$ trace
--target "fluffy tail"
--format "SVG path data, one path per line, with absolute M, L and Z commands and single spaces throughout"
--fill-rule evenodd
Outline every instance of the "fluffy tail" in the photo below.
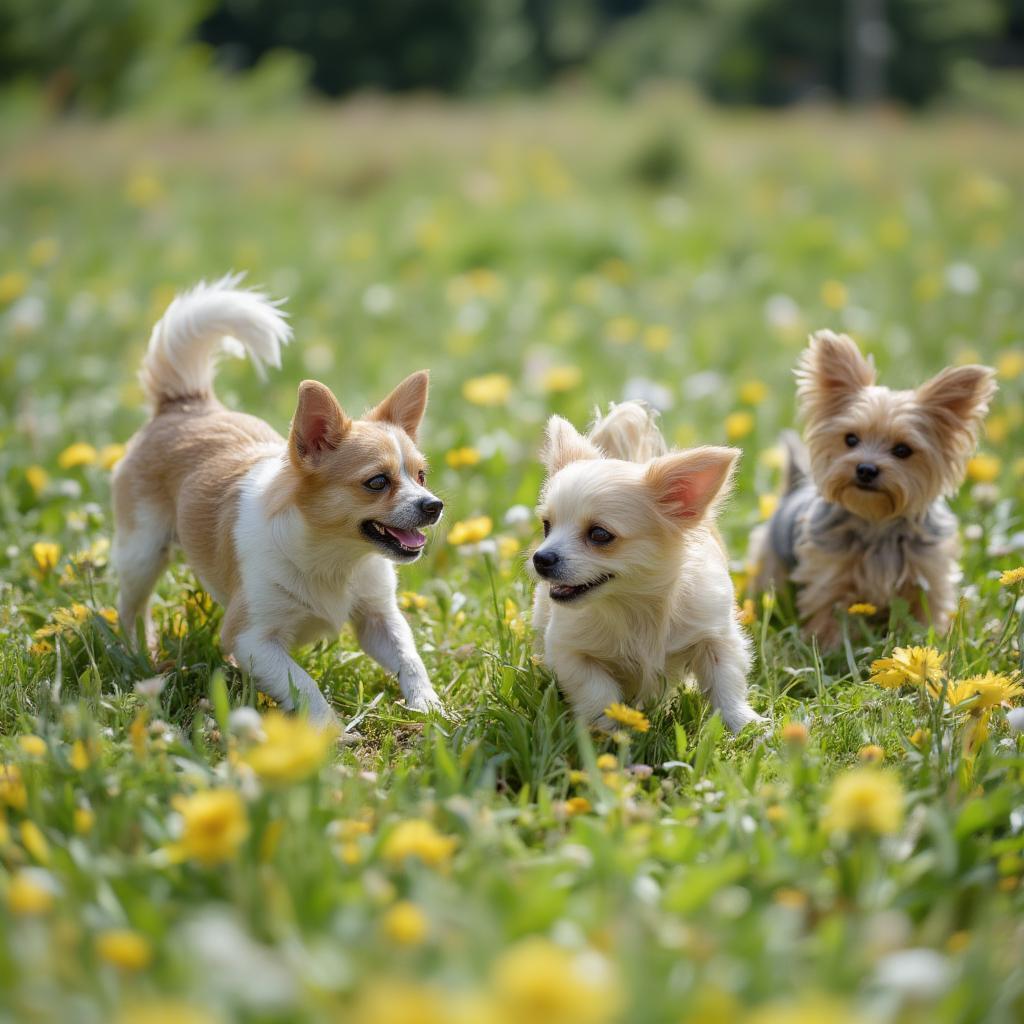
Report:
M 601 417 L 598 409 L 598 417 L 588 435 L 589 439 L 603 451 L 608 457 L 632 462 L 646 462 L 667 452 L 667 445 L 657 425 L 657 413 L 641 401 L 631 400 L 621 403 L 611 403 L 607 414 Z
M 809 472 L 807 450 L 801 438 L 796 432 L 788 430 L 783 433 L 781 440 L 784 453 L 784 475 L 782 491 L 784 496 L 791 494 L 800 488 L 808 478 Z
M 243 275 L 230 275 L 209 284 L 203 282 L 176 297 L 153 329 L 140 374 L 141 384 L 157 412 L 170 403 L 183 400 L 200 401 L 212 397 L 216 358 L 223 350 L 239 357 L 248 356 L 262 377 L 265 365 L 280 367 L 280 347 L 291 339 L 291 330 L 278 306 L 259 291 L 238 289 Z

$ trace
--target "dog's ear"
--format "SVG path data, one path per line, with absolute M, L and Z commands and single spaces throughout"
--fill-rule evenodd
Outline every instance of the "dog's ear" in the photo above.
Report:
M 307 380 L 299 385 L 297 405 L 290 429 L 289 449 L 292 460 L 299 466 L 315 466 L 325 454 L 336 449 L 350 428 L 351 423 L 329 388 L 317 381 Z
M 548 476 L 553 476 L 563 468 L 573 462 L 590 459 L 599 459 L 603 457 L 602 451 L 574 428 L 572 424 L 560 416 L 554 415 L 547 422 L 545 442 L 541 452 L 541 459 L 547 468 Z
M 740 452 L 737 448 L 706 446 L 680 452 L 676 452 L 653 459 L 647 466 L 645 479 L 659 506 L 672 518 L 686 522 L 697 522 L 711 512 L 728 495 Z
M 367 414 L 367 419 L 389 423 L 398 426 L 415 441 L 420 423 L 423 417 L 427 404 L 429 385 L 429 373 L 424 369 L 411 375 L 404 380 L 381 402 Z
M 849 336 L 822 329 L 810 337 L 808 348 L 801 354 L 796 370 L 798 403 L 803 417 L 811 422 L 838 413 L 857 392 L 874 384 L 876 379 L 874 363 L 870 357 L 865 358 L 856 344 Z
M 939 419 L 944 426 L 951 430 L 960 429 L 976 433 L 988 411 L 989 404 L 997 389 L 994 370 L 978 364 L 946 368 L 917 389 L 916 396 L 918 403 L 931 415 Z

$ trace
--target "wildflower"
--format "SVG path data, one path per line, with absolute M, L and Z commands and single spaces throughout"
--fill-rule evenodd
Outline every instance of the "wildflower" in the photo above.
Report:
M 774 804 L 767 807 L 765 813 L 767 820 L 773 823 L 779 823 L 788 819 L 789 815 L 789 809 L 784 805 L 778 804 Z
M 970 702 L 972 712 L 990 709 L 1024 697 L 1024 687 L 1019 680 L 989 672 L 983 675 L 948 683 L 946 694 L 946 702 L 953 707 Z M 940 692 L 940 688 L 932 685 L 932 691 L 936 696 Z
M 38 465 L 32 465 L 27 467 L 24 474 L 26 480 L 37 497 L 45 490 L 49 483 L 50 476 L 43 467 Z
M 582 372 L 579 367 L 570 365 L 550 367 L 543 375 L 541 381 L 541 387 L 545 392 L 553 393 L 570 391 L 578 386 L 582 378 Z
M 345 1018 L 353 1024 L 452 1024 L 451 1000 L 436 989 L 420 984 L 390 978 L 377 980 L 365 987 L 355 1001 L 351 1016 Z
M 841 282 L 833 279 L 823 282 L 820 293 L 822 302 L 830 309 L 837 310 L 844 308 L 848 303 L 848 288 Z
M 931 735 L 930 730 L 918 727 L 909 737 L 909 742 L 918 749 L 925 747 L 930 740 Z
M 489 536 L 493 526 L 491 518 L 487 516 L 480 516 L 453 523 L 448 535 L 449 543 L 456 546 L 480 542 Z
M 23 810 L 27 803 L 27 792 L 23 782 L 20 770 L 15 764 L 0 764 L 0 804 L 11 807 L 17 810 Z
M 875 982 L 877 986 L 914 1002 L 930 1001 L 942 994 L 952 984 L 952 974 L 947 957 L 935 950 L 926 948 L 898 949 L 886 955 L 876 965 Z
M 929 647 L 914 647 L 904 648 L 896 647 L 891 658 L 878 659 L 872 662 L 870 681 L 886 688 L 894 689 L 904 685 L 922 685 L 941 682 L 944 671 L 943 664 L 945 655 Z
M 468 468 L 477 465 L 481 460 L 480 452 L 476 448 L 468 446 L 464 446 L 448 451 L 445 456 L 445 460 L 448 466 L 454 469 Z
M 502 536 L 497 538 L 499 557 L 505 560 L 511 559 L 520 549 L 520 543 L 516 538 L 508 536 Z
M 647 717 L 640 711 L 622 703 L 615 703 L 604 709 L 604 715 L 636 732 L 645 733 L 650 729 L 650 723 Z
M 767 386 L 762 380 L 752 379 L 741 383 L 739 390 L 739 399 L 741 403 L 749 405 L 759 405 L 767 398 L 768 392 Z
M 739 620 L 741 625 L 750 625 L 755 622 L 757 617 L 754 602 L 751 598 L 747 598 L 743 602 L 742 606 L 739 612 Z
M 104 446 L 98 453 L 96 459 L 98 465 L 105 470 L 112 470 L 125 455 L 126 448 L 125 444 L 115 443 Z
M 607 338 L 611 343 L 623 345 L 628 344 L 636 338 L 639 326 L 634 318 L 627 316 L 619 316 L 610 320 L 606 325 L 605 332 Z
M 566 814 L 571 817 L 576 815 L 589 813 L 593 807 L 590 802 L 586 797 L 576 796 L 566 800 L 564 806 Z
M 1009 349 L 1000 354 L 996 362 L 996 369 L 999 377 L 1005 380 L 1013 379 L 1024 374 L 1024 350 L 1018 349 Z
M 92 445 L 86 442 L 76 442 L 69 446 L 61 452 L 57 459 L 59 467 L 64 470 L 93 465 L 97 459 L 97 451 Z
M 52 909 L 58 889 L 56 882 L 48 872 L 40 868 L 24 868 L 13 874 L 7 888 L 6 898 L 8 909 L 13 913 L 20 916 L 33 916 L 47 913 Z
M 382 922 L 383 931 L 388 938 L 401 946 L 413 946 L 421 944 L 428 934 L 428 921 L 419 907 L 412 902 L 403 900 L 396 903 L 385 915 Z
M 492 970 L 492 981 L 497 999 L 510 1021 L 529 1021 L 533 1024 L 602 1024 L 617 1017 L 623 1002 L 621 988 L 609 964 L 595 953 L 574 953 L 542 938 L 531 938 L 514 945 L 499 957 Z
M 804 723 L 797 721 L 786 722 L 781 731 L 781 737 L 788 744 L 795 746 L 804 746 L 808 742 L 809 736 L 809 732 L 808 727 Z
M 91 809 L 84 807 L 78 807 L 74 809 L 73 818 L 73 827 L 76 834 L 83 835 L 88 834 L 93 829 L 95 822 L 95 816 Z
M 50 850 L 48 841 L 40 828 L 34 821 L 27 819 L 22 821 L 19 829 L 23 846 L 35 861 L 43 865 L 48 864 L 50 859 Z
M 835 780 L 824 813 L 823 824 L 828 831 L 841 833 L 868 832 L 883 835 L 895 833 L 903 822 L 904 794 L 899 782 L 886 772 L 871 768 L 860 768 L 847 771 Z
M 24 273 L 17 271 L 11 271 L 0 275 L 0 306 L 8 305 L 25 293 L 28 286 L 28 278 Z
M 618 767 L 618 758 L 613 754 L 609 753 L 605 753 L 598 756 L 596 760 L 596 764 L 599 769 L 604 772 L 615 771 Z
M 1002 572 L 999 578 L 999 582 L 1001 586 L 1013 586 L 1024 582 L 1024 565 Z
M 83 772 L 89 767 L 92 762 L 95 752 L 92 748 L 92 744 L 84 742 L 80 739 L 73 742 L 69 758 L 69 762 L 74 771 Z
M 45 757 L 48 749 L 45 740 L 37 735 L 31 734 L 26 734 L 19 737 L 18 744 L 22 752 L 29 758 L 37 759 Z
M 140 1003 L 136 1002 L 130 1003 L 124 1007 L 114 1020 L 114 1024 L 220 1024 L 222 1018 L 192 1004 L 173 1000 L 157 1000 Z
M 727 415 L 725 422 L 725 431 L 727 438 L 731 441 L 739 440 L 750 434 L 754 428 L 755 422 L 753 415 L 748 410 L 740 410 Z
M 141 170 L 133 174 L 126 184 L 125 189 L 125 198 L 130 205 L 143 209 L 153 206 L 163 198 L 164 188 L 160 181 L 152 172 Z
M 414 609 L 420 611 L 424 610 L 429 606 L 429 601 L 427 597 L 412 591 L 403 591 L 400 596 L 399 600 L 400 606 L 404 609 Z
M 462 388 L 463 397 L 470 403 L 481 406 L 498 406 L 506 404 L 510 396 L 512 383 L 507 375 L 499 373 L 491 373 L 465 381 Z
M 876 744 L 869 744 L 862 747 L 858 752 L 859 759 L 866 763 L 880 763 L 884 760 L 885 754 L 884 749 L 880 746 Z
M 670 347 L 672 339 L 671 331 L 667 326 L 658 324 L 651 324 L 644 329 L 642 339 L 644 347 L 651 352 L 664 352 Z
M 1002 466 L 1001 461 L 998 457 L 987 454 L 979 453 L 968 460 L 966 469 L 968 478 L 973 481 L 981 483 L 993 483 L 998 479 Z
M 741 1018 L 741 1024 L 861 1024 L 863 1018 L 857 1015 L 842 1003 L 830 997 L 813 994 L 792 1002 L 781 1002 L 759 1007 Z
M 773 900 L 777 905 L 796 910 L 804 909 L 808 903 L 808 898 L 805 892 L 798 889 L 790 887 L 784 887 L 777 890 L 773 895 Z
M 414 858 L 431 867 L 442 867 L 450 861 L 458 844 L 458 840 L 454 837 L 442 835 L 429 821 L 422 819 L 408 819 L 397 824 L 386 838 L 382 850 L 382 857 L 391 864 L 400 864 L 410 858 Z
M 37 541 L 31 545 L 31 552 L 38 568 L 44 574 L 51 572 L 55 567 L 60 558 L 61 550 L 60 545 L 54 542 L 44 541 Z
M 865 616 L 869 617 L 877 614 L 878 610 L 874 604 L 867 602 L 857 602 L 850 605 L 847 609 L 848 614 L 856 616 Z
M 232 860 L 247 837 L 249 829 L 245 807 L 238 793 L 230 789 L 214 789 L 187 796 L 178 796 L 171 802 L 182 818 L 182 833 L 179 843 L 171 850 L 206 866 Z
M 768 520 L 773 516 L 778 507 L 779 501 L 778 495 L 774 494 L 763 494 L 759 496 L 758 503 L 759 515 L 762 520 Z
M 118 928 L 103 931 L 96 937 L 95 944 L 97 955 L 106 962 L 126 972 L 133 972 L 145 969 L 152 961 L 152 948 L 148 940 L 141 934 L 131 929 Z
M 319 728 L 303 718 L 286 716 L 278 711 L 265 716 L 263 723 L 264 738 L 246 754 L 243 760 L 264 780 L 271 783 L 289 783 L 302 781 L 313 775 L 324 762 L 335 740 L 335 734 L 332 730 Z

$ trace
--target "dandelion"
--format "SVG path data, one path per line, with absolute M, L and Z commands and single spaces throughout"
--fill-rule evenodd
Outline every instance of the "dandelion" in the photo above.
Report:
M 823 823 L 828 832 L 839 833 L 866 832 L 884 835 L 896 833 L 902 823 L 904 808 L 904 793 L 898 781 L 888 773 L 874 768 L 857 768 L 840 775 L 835 781 L 824 811 Z
M 23 847 L 37 863 L 44 865 L 48 864 L 50 859 L 50 849 L 48 841 L 39 826 L 33 821 L 27 819 L 21 822 L 19 830 Z
M 33 242 L 28 251 L 28 260 L 31 265 L 38 268 L 45 267 L 53 263 L 59 255 L 59 244 L 57 240 L 51 237 L 41 237 Z
M 397 824 L 388 835 L 382 848 L 383 859 L 392 864 L 400 864 L 409 859 L 417 859 L 431 867 L 443 867 L 449 863 L 458 844 L 458 840 L 454 837 L 442 835 L 429 821 L 422 819 L 408 819 Z
M 604 713 L 607 717 L 636 732 L 645 733 L 650 729 L 650 723 L 647 717 L 640 711 L 622 703 L 615 703 L 604 709 Z
M 759 405 L 768 397 L 768 387 L 763 381 L 756 379 L 752 379 L 741 383 L 738 394 L 740 402 L 747 405 Z
M 597 767 L 604 772 L 613 771 L 618 768 L 618 758 L 613 754 L 609 753 L 605 753 L 598 756 L 596 760 Z
M 653 324 L 646 327 L 643 332 L 642 341 L 644 348 L 651 352 L 664 352 L 670 347 L 672 339 L 671 331 L 667 326 L 659 324 Z
M 427 918 L 419 907 L 414 902 L 402 900 L 388 910 L 382 921 L 382 929 L 387 937 L 401 946 L 415 946 L 421 944 L 426 937 L 429 929 Z
M 542 938 L 529 938 L 510 948 L 499 957 L 492 970 L 492 982 L 496 997 L 510 1021 L 529 1021 L 533 1024 L 603 1024 L 616 1018 L 622 1006 L 623 996 L 618 980 L 609 964 L 596 953 L 574 953 Z
M 182 818 L 182 834 L 179 842 L 170 851 L 208 866 L 232 860 L 249 834 L 249 827 L 245 807 L 239 793 L 230 789 L 214 789 L 187 796 L 178 795 L 171 803 Z
M 84 807 L 78 807 L 74 809 L 73 818 L 73 828 L 76 834 L 81 835 L 85 835 L 92 831 L 95 824 L 95 816 L 91 809 Z
M 37 498 L 41 495 L 48 485 L 50 478 L 48 473 L 42 466 L 36 465 L 31 465 L 25 469 L 25 478 Z
M 969 479 L 979 483 L 993 483 L 998 479 L 1002 466 L 1001 461 L 998 457 L 988 454 L 977 454 L 968 460 L 966 470 Z
M 849 296 L 847 287 L 839 280 L 829 279 L 822 284 L 820 293 L 821 299 L 825 306 L 833 310 L 840 310 L 848 304 Z
M 13 764 L 0 764 L 0 806 L 7 806 L 17 810 L 23 810 L 27 804 L 27 792 L 18 766 Z
M 856 1014 L 840 1002 L 828 997 L 812 994 L 797 1001 L 774 1003 L 757 1008 L 741 1018 L 741 1024 L 862 1024 L 864 1018 Z
M 103 931 L 96 937 L 95 948 L 99 958 L 126 972 L 135 972 L 145 969 L 152 962 L 153 952 L 150 943 L 142 934 L 130 929 L 119 928 Z
M 124 444 L 115 443 L 104 446 L 98 453 L 96 459 L 97 464 L 103 469 L 108 471 L 113 469 L 124 456 L 127 448 Z
M 502 536 L 497 538 L 498 549 L 499 557 L 504 560 L 509 560 L 517 554 L 520 548 L 520 543 L 516 538 L 508 536 Z
M 739 621 L 741 625 L 747 626 L 753 624 L 757 618 L 754 601 L 750 598 L 746 598 L 743 602 L 742 606 L 739 611 Z
M 44 574 L 51 572 L 56 566 L 61 554 L 60 545 L 54 542 L 46 541 L 35 541 L 31 547 L 31 553 L 38 569 Z
M 636 339 L 639 329 L 639 325 L 635 319 L 629 316 L 617 316 L 606 323 L 605 334 L 608 340 L 614 344 L 625 345 L 630 343 Z
M 145 1002 L 133 1002 L 124 1007 L 114 1020 L 114 1024 L 221 1024 L 222 1018 L 192 1004 L 175 1000 L 158 1000 Z
M 86 442 L 76 442 L 64 449 L 59 455 L 57 460 L 60 468 L 66 470 L 92 465 L 96 463 L 98 453 L 92 445 Z
M 26 734 L 18 737 L 18 744 L 23 754 L 32 759 L 40 759 L 46 756 L 48 748 L 44 739 L 38 735 L 32 734 Z
M 788 744 L 792 746 L 805 746 L 809 738 L 809 730 L 805 723 L 794 721 L 785 723 L 781 731 L 781 737 Z
M 162 184 L 155 174 L 149 171 L 139 170 L 130 177 L 125 187 L 125 198 L 130 205 L 143 209 L 154 206 L 164 197 L 164 189 Z
M 577 815 L 589 813 L 593 807 L 590 802 L 586 797 L 580 796 L 575 796 L 566 800 L 564 804 L 564 808 L 567 815 L 571 817 Z
M 885 752 L 883 748 L 876 744 L 869 744 L 860 748 L 858 755 L 861 761 L 867 763 L 880 763 L 884 760 Z
M 419 611 L 425 610 L 429 605 L 429 599 L 425 596 L 412 591 L 404 591 L 400 594 L 399 603 L 402 608 L 407 610 L 412 609 Z
M 95 751 L 92 748 L 92 743 L 88 744 L 80 739 L 73 742 L 69 758 L 69 762 L 72 768 L 78 772 L 83 772 L 87 770 L 94 758 Z
M 996 369 L 1000 379 L 1011 380 L 1024 375 L 1024 350 L 1018 349 L 1010 349 L 1001 353 L 996 362 Z
M 762 521 L 770 519 L 777 510 L 779 502 L 779 496 L 774 494 L 763 494 L 759 496 L 758 503 L 759 516 Z
M 551 367 L 544 372 L 540 383 L 542 390 L 548 393 L 558 393 L 570 391 L 579 386 L 582 379 L 582 372 L 579 367 L 570 365 Z
M 873 604 L 868 602 L 857 602 L 850 605 L 847 609 L 848 614 L 855 616 L 863 616 L 868 617 L 876 615 L 878 611 L 877 607 Z
M 389 978 L 376 980 L 365 988 L 356 999 L 350 1015 L 344 1018 L 354 1024 L 452 1024 L 453 1018 L 450 999 L 434 988 L 398 979 Z
M 949 705 L 955 707 L 970 702 L 972 711 L 988 710 L 1021 699 L 1024 695 L 1024 688 L 1020 680 L 989 672 L 988 673 L 949 683 L 946 693 L 946 700 Z M 936 696 L 941 692 L 941 688 L 934 685 L 930 688 Z
M 909 741 L 915 748 L 922 749 L 930 742 L 931 731 L 920 727 L 909 736 Z
M 932 648 L 920 647 L 900 648 L 896 647 L 891 658 L 878 659 L 872 662 L 870 681 L 882 687 L 894 689 L 904 685 L 922 685 L 941 682 L 944 672 L 944 655 Z
M 334 731 L 317 727 L 304 718 L 284 715 L 278 711 L 266 715 L 263 722 L 263 739 L 249 751 L 243 759 L 263 780 L 275 784 L 300 782 L 315 774 L 324 762 L 335 741 Z
M 753 431 L 755 424 L 754 416 L 747 410 L 740 410 L 727 415 L 725 422 L 725 431 L 727 439 L 731 441 L 737 441 L 747 436 Z
M 13 302 L 24 294 L 28 286 L 28 278 L 24 273 L 17 271 L 10 271 L 0 275 L 0 306 L 5 306 Z
M 462 387 L 462 395 L 470 403 L 481 406 L 500 406 L 506 404 L 511 394 L 512 382 L 507 375 L 499 373 L 491 373 L 465 381 Z
M 485 539 L 491 534 L 493 525 L 491 518 L 487 516 L 480 516 L 454 523 L 449 531 L 448 538 L 449 543 L 455 546 L 461 546 L 467 544 L 477 543 Z
M 7 887 L 6 900 L 8 908 L 13 914 L 20 916 L 36 916 L 48 913 L 53 907 L 58 890 L 57 882 L 46 870 L 39 868 L 24 868 L 14 873 Z
M 448 451 L 445 456 L 445 460 L 448 466 L 454 469 L 470 468 L 478 464 L 481 460 L 481 454 L 475 447 L 464 446 Z
M 999 582 L 1001 586 L 1014 586 L 1024 582 L 1024 566 L 1022 566 L 1002 572 L 999 578 Z

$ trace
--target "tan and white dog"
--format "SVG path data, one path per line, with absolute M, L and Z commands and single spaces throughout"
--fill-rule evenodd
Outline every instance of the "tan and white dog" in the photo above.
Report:
M 259 418 L 226 409 L 213 394 L 214 365 L 221 349 L 248 355 L 257 366 L 280 366 L 280 348 L 292 334 L 277 306 L 260 293 L 238 289 L 239 278 L 230 277 L 177 296 L 153 330 L 140 375 L 154 414 L 132 439 L 113 479 L 116 532 L 113 552 L 120 583 L 119 616 L 130 638 L 141 614 L 149 642 L 153 640 L 147 600 L 177 541 L 203 585 L 225 607 L 221 645 L 285 710 L 304 703 L 312 720 L 328 725 L 336 716 L 315 682 L 290 656 L 290 648 L 336 634 L 351 620 L 362 648 L 397 678 L 408 707 L 421 712 L 441 706 L 397 603 L 394 563 L 415 562 L 427 540 L 419 528 L 439 521 L 444 504 L 425 487 L 426 463 L 415 442 L 427 401 L 428 373 L 413 374 L 360 420 L 348 417 L 326 385 L 304 380 L 287 440 Z
M 761 719 L 747 701 L 747 677 L 751 662 L 750 643 L 740 626 L 724 545 L 713 522 L 715 511 L 728 492 L 739 451 L 715 446 L 669 452 L 651 413 L 639 402 L 626 402 L 612 407 L 584 437 L 560 416 L 549 420 L 543 456 L 548 473 L 538 506 L 546 538 L 531 557 L 539 581 L 535 593 L 533 619 L 540 653 L 581 721 L 612 729 L 603 710 L 624 699 L 646 705 L 665 694 L 666 682 L 693 676 L 732 732 Z

